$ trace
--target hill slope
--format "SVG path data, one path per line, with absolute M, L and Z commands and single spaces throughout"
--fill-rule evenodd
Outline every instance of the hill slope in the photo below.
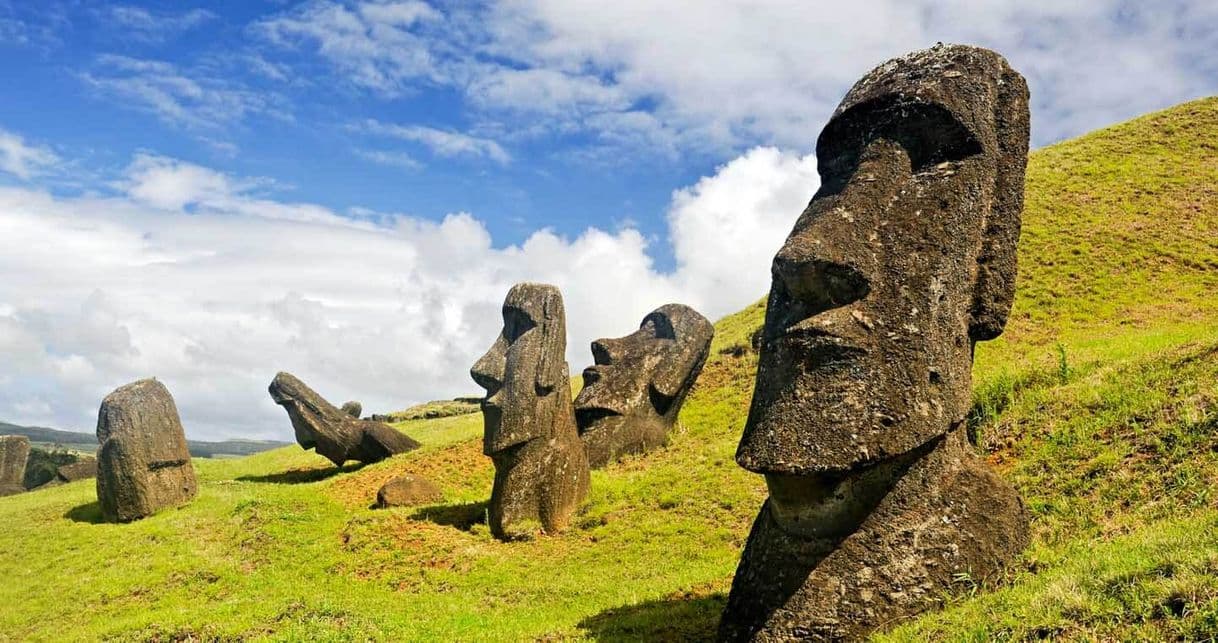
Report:
M 765 494 L 761 480 L 735 466 L 733 454 L 750 397 L 756 358 L 747 341 L 764 314 L 760 303 L 718 322 L 713 352 L 669 448 L 593 473 L 591 497 L 568 534 L 526 542 L 500 543 L 491 538 L 483 518 L 493 470 L 480 451 L 478 414 L 400 424 L 426 447 L 377 465 L 335 472 L 322 458 L 291 447 L 236 460 L 198 461 L 202 491 L 193 505 L 126 526 L 100 524 L 91 484 L 80 483 L 0 500 L 0 639 L 320 638 L 325 639 L 666 639 L 707 637 L 713 630 L 749 527 Z M 1202 638 L 1218 634 L 1218 498 L 1218 327 L 1218 275 L 1218 99 L 1187 104 L 1032 154 L 1018 296 L 1008 334 L 978 350 L 974 426 L 994 466 L 1017 485 L 1035 515 L 1034 545 L 996 592 L 962 579 L 960 595 L 945 598 L 946 607 L 885 636 L 890 640 L 1026 638 Z M 367 508 L 379 483 L 404 471 L 425 475 L 445 490 L 443 505 L 376 512 Z

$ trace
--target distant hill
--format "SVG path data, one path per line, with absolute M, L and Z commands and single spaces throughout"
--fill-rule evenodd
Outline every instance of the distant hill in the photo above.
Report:
M 21 435 L 29 437 L 34 445 L 53 445 L 68 449 L 88 452 L 96 450 L 97 442 L 95 434 L 60 430 L 42 427 L 29 427 L 0 422 L 0 435 Z M 215 442 L 188 440 L 188 446 L 191 456 L 200 458 L 245 456 L 289 445 L 288 442 L 264 440 L 228 440 Z

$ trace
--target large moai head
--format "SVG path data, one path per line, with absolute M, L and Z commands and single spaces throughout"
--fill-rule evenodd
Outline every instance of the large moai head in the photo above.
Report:
M 565 398 L 560 393 L 569 390 L 569 376 L 565 356 L 566 345 L 565 314 L 561 294 L 554 286 L 532 283 L 520 283 L 511 288 L 502 307 L 503 329 L 493 345 L 471 368 L 471 377 L 487 392 L 481 406 L 484 416 L 484 454 L 493 455 L 535 439 L 552 437 L 558 407 L 570 404 L 569 395 Z
M 973 344 L 1001 333 L 1013 298 L 1029 126 L 1027 84 L 997 53 L 975 47 L 942 45 L 886 62 L 862 78 L 847 94 L 818 139 L 817 152 L 822 185 L 776 256 L 752 404 L 736 458 L 741 467 L 765 475 L 769 496 L 753 526 L 718 630 L 723 640 L 852 640 L 926 609 L 951 590 L 959 573 L 984 580 L 1016 556 L 1028 542 L 1028 514 L 1013 487 L 987 468 L 966 443 L 963 424 L 970 402 Z
M 489 527 L 495 536 L 504 540 L 532 533 L 537 525 L 549 534 L 564 529 L 589 489 L 589 470 L 586 454 L 575 425 L 565 353 L 565 317 L 561 295 L 555 286 L 522 282 L 511 288 L 502 307 L 503 329 L 491 348 L 471 367 L 471 377 L 487 392 L 481 404 L 484 418 L 484 453 L 494 460 L 496 475 L 488 509 Z
M 736 459 L 746 470 L 776 476 L 842 472 L 907 453 L 944 434 L 963 420 L 970 403 L 972 344 L 1001 334 L 1013 297 L 1028 136 L 1027 88 L 1023 79 L 995 52 L 967 46 L 939 46 L 882 64 L 854 85 L 836 110 L 816 143 L 821 186 L 775 258 L 754 397 Z
M 350 405 L 359 405 L 355 402 L 349 402 L 341 409 L 328 402 L 294 375 L 286 372 L 279 372 L 268 387 L 269 393 L 275 403 L 283 407 L 289 416 L 298 444 L 305 449 L 314 449 L 339 467 L 349 460 L 371 463 L 418 448 L 421 444 L 382 422 L 358 419 L 358 409 L 353 413 Z
M 99 409 L 96 433 L 99 442 L 97 482 L 97 493 L 103 516 L 109 522 L 127 522 L 149 516 L 164 508 L 182 504 L 194 498 L 198 489 L 182 424 L 173 397 L 162 383 L 154 379 L 144 379 L 120 387 L 104 398 Z
M 639 453 L 664 444 L 687 394 L 696 380 L 705 362 L 714 333 L 713 325 L 694 309 L 678 304 L 667 304 L 653 311 L 645 317 L 636 332 L 621 338 L 601 338 L 592 343 L 594 364 L 583 371 L 584 386 L 575 400 L 576 421 L 592 467 L 600 467 L 626 453 Z

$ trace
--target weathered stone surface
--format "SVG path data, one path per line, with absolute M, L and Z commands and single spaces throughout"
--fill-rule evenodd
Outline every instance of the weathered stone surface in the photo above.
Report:
M 443 493 L 435 484 L 426 479 L 410 475 L 403 475 L 387 482 L 379 490 L 377 496 L 377 506 L 381 508 L 418 505 L 435 503 L 443 500 Z
M 98 466 L 97 459 L 90 457 L 86 457 L 74 463 L 61 466 L 57 468 L 56 477 L 60 482 L 69 482 L 97 477 Z
M 155 379 L 145 379 L 118 388 L 103 400 L 100 407 L 96 432 L 100 444 L 97 466 L 97 493 L 103 516 L 109 522 L 127 522 L 149 516 L 164 508 L 181 505 L 191 500 L 197 493 L 197 485 L 183 429 L 174 400 L 165 386 Z
M 421 446 L 418 442 L 383 423 L 354 418 L 347 412 L 332 405 L 293 375 L 280 371 L 269 386 L 271 398 L 286 410 L 294 429 L 297 442 L 305 449 L 313 449 L 339 466 L 349 460 L 371 463 L 380 461 L 393 455 L 410 451 Z
M 362 409 L 361 403 L 357 401 L 349 401 L 342 404 L 341 411 L 353 417 L 358 419 L 361 417 Z
M 30 442 L 27 436 L 0 436 L 0 496 L 14 495 L 25 491 L 24 484 L 25 471 L 30 449 Z
M 822 185 L 776 256 L 753 400 L 736 459 L 743 468 L 765 475 L 770 494 L 750 534 L 719 629 L 723 640 L 859 639 L 883 625 L 925 609 L 950 590 L 956 573 L 980 579 L 997 571 L 1027 544 L 1029 516 L 1012 487 L 984 467 L 964 438 L 964 421 L 971 401 L 972 345 L 1001 334 L 1013 298 L 1028 137 L 1027 87 L 1023 79 L 995 52 L 967 46 L 939 46 L 882 64 L 853 86 L 818 139 L 817 152 Z
M 565 314 L 561 295 L 554 286 L 522 282 L 510 289 L 503 306 L 504 329 L 487 353 L 471 367 L 471 377 L 488 392 L 482 402 L 484 421 L 484 451 L 494 462 L 496 473 L 489 509 L 490 528 L 497 538 L 509 538 L 532 531 L 538 523 L 549 534 L 565 528 L 589 489 L 589 467 L 575 424 L 566 357 Z
M 643 320 L 638 331 L 622 338 L 597 340 L 592 343 L 594 364 L 583 371 L 584 386 L 575 401 L 576 422 L 587 451 L 590 467 L 599 468 L 625 454 L 642 453 L 667 444 L 668 436 L 683 403 L 704 365 L 714 333 L 713 325 L 694 309 L 679 304 L 667 304 L 648 314 Z

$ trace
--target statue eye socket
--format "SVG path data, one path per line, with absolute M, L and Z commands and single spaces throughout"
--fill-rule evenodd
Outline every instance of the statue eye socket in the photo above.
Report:
M 503 334 L 504 338 L 510 343 L 516 341 L 517 339 L 536 326 L 536 322 L 524 311 L 515 307 L 504 307 L 503 312 L 504 323 Z
M 657 339 L 665 339 L 676 340 L 675 330 L 671 322 L 666 316 L 658 314 L 653 314 L 644 319 L 642 328 L 647 329 L 652 331 Z

